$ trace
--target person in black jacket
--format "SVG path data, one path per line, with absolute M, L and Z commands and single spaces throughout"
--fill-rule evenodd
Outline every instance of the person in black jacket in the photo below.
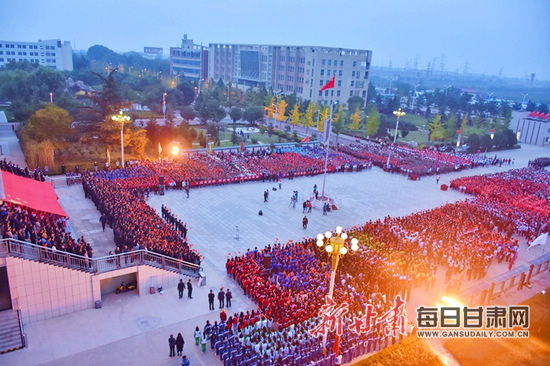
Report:
M 182 279 L 180 279 L 180 282 L 179 282 L 177 287 L 178 289 L 179 298 L 181 299 L 183 296 L 183 295 L 185 284 L 184 284 Z
M 220 310 L 221 309 L 224 307 L 225 293 L 223 290 L 223 288 L 221 288 L 218 294 L 219 306 Z
M 209 295 L 208 293 L 209 310 L 214 310 L 214 302 L 215 296 L 212 290 L 211 289 Z
M 174 357 L 175 355 L 175 350 L 176 340 L 173 336 L 172 334 L 171 334 L 168 341 L 169 343 L 170 353 L 169 357 Z
M 187 283 L 188 296 L 191 300 L 192 298 L 192 289 L 193 291 L 191 280 L 189 279 Z
M 227 288 L 225 296 L 226 302 L 226 307 L 231 307 L 231 303 L 232 295 L 231 291 L 228 289 Z

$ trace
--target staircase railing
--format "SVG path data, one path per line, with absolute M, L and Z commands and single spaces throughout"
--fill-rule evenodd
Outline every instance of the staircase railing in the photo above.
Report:
M 26 335 L 24 331 L 22 319 L 22 316 L 21 311 L 18 307 L 17 312 L 18 320 L 21 338 L 22 346 L 25 347 L 27 346 L 27 340 Z
M 199 265 L 170 257 L 144 249 L 135 251 L 96 258 L 89 258 L 79 255 L 49 248 L 41 246 L 31 243 L 13 239 L 0 239 L 0 257 L 12 256 L 61 266 L 91 273 L 102 273 L 138 265 L 147 265 L 198 278 L 202 268 Z

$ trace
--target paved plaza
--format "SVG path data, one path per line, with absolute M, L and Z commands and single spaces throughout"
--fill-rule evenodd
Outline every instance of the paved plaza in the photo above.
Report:
M 103 308 L 99 310 L 91 309 L 44 321 L 27 324 L 28 348 L 0 356 L 0 365 L 180 365 L 180 357 L 168 358 L 168 336 L 182 331 L 185 341 L 184 354 L 188 355 L 192 365 L 217 365 L 222 364 L 210 349 L 204 354 L 193 344 L 192 333 L 196 324 L 202 328 L 206 320 L 219 320 L 219 310 L 208 311 L 207 294 L 210 289 L 218 290 L 220 286 L 230 287 L 234 295 L 233 306 L 228 313 L 255 308 L 236 283 L 227 277 L 225 267 L 228 254 L 243 253 L 249 248 L 263 247 L 276 241 L 300 240 L 334 228 L 338 225 L 348 228 L 371 219 L 407 214 L 469 197 L 453 190 L 444 192 L 440 190 L 433 177 L 424 177 L 419 181 L 412 181 L 401 175 L 384 173 L 380 168 L 373 168 L 362 172 L 329 174 L 326 182 L 327 192 L 335 198 L 338 210 L 323 216 L 321 211 L 315 209 L 308 215 L 309 223 L 307 230 L 302 229 L 302 201 L 310 196 L 316 183 L 321 191 L 323 176 L 298 178 L 283 181 L 281 191 L 276 183 L 258 182 L 192 189 L 188 200 L 183 191 L 168 191 L 165 196 L 150 195 L 149 204 L 159 211 L 162 204 L 168 205 L 176 215 L 188 224 L 190 241 L 205 258 L 202 264 L 207 277 L 207 286 L 194 288 L 194 299 L 178 299 L 176 288 L 166 289 L 165 293 L 139 297 L 132 293 L 106 295 Z M 93 242 L 96 257 L 114 249 L 111 229 L 102 232 L 98 213 L 90 200 L 85 199 L 81 186 L 56 187 L 61 203 L 70 217 L 71 225 L 78 235 L 83 235 Z M 499 157 L 515 159 L 514 165 L 498 167 L 493 166 L 442 175 L 440 185 L 460 176 L 489 173 L 527 166 L 528 160 L 548 155 L 549 149 L 523 145 L 521 149 L 497 153 Z M 441 275 L 433 292 L 413 291 L 413 297 L 409 303 L 409 315 L 420 302 L 431 303 L 440 298 L 443 279 Z M 516 267 L 541 254 L 539 249 L 529 250 L 522 244 Z M 493 277 L 507 270 L 506 264 L 492 265 L 488 276 Z M 534 289 L 548 285 L 550 278 L 546 274 L 536 278 Z M 517 303 L 531 296 L 527 290 L 508 299 Z M 294 209 L 289 204 L 293 190 L 299 191 L 299 202 Z M 269 188 L 269 202 L 263 203 L 263 192 Z M 475 282 L 463 284 L 464 289 Z

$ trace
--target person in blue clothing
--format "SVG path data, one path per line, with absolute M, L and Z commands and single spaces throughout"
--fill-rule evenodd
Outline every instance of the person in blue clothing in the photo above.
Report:
M 190 366 L 190 362 L 186 355 L 183 355 L 182 359 L 182 363 L 181 366 Z

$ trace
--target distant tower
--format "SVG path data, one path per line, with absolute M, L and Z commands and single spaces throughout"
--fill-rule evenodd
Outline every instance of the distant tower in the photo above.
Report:
M 534 82 L 535 77 L 535 73 L 531 73 L 530 76 L 530 83 L 532 87 Z
M 463 70 L 463 74 L 465 75 L 469 73 L 469 67 L 470 67 L 468 59 L 467 61 L 466 59 L 464 65 Z
M 390 58 L 388 66 L 389 70 L 392 70 L 392 61 Z

